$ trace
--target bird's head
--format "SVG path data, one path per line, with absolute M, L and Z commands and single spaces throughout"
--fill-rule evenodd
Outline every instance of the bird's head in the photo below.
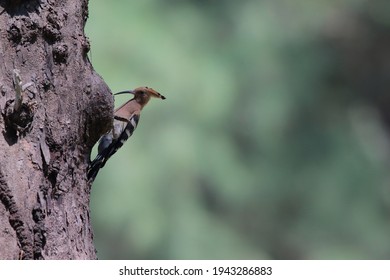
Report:
M 166 99 L 165 97 L 153 89 L 148 87 L 139 87 L 133 90 L 129 90 L 116 93 L 115 95 L 127 93 L 135 95 L 133 99 L 137 101 L 142 107 L 146 105 L 152 96 L 153 97 L 163 99 L 163 100 Z

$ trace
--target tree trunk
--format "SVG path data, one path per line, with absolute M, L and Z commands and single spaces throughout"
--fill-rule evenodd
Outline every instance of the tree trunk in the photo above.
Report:
M 0 131 L 0 234 L 0 259 L 96 259 L 89 209 L 90 185 L 86 179 L 86 170 L 88 165 L 90 150 L 101 134 L 108 130 L 112 122 L 113 101 L 109 88 L 94 71 L 88 59 L 89 43 L 83 31 L 88 14 L 88 0 L 75 1 L 69 0 L 0 0 Z

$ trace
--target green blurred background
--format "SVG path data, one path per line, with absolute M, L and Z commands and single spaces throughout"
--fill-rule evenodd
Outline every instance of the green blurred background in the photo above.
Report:
M 165 101 L 155 99 L 144 109 L 139 126 L 133 136 L 100 172 L 92 190 L 92 218 L 98 257 L 104 259 L 390 259 L 390 141 L 390 1 L 354 0 L 282 0 L 206 1 L 174 0 L 114 1 L 90 0 L 90 12 L 86 30 L 92 45 L 90 57 L 95 68 L 114 92 L 145 85 L 154 88 L 167 97 Z M 128 96 L 117 96 L 116 106 L 127 100 Z

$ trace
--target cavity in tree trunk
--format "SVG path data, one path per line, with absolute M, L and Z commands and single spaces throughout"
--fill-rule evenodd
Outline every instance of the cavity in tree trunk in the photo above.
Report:
M 0 259 L 96 259 L 96 253 L 92 241 L 93 235 L 90 222 L 89 204 L 90 186 L 85 177 L 91 148 L 101 135 L 110 128 L 112 122 L 113 100 L 108 87 L 94 70 L 88 59 L 89 43 L 84 33 L 84 27 L 88 15 L 87 0 L 75 1 L 69 0 L 0 0 L 0 200 Z

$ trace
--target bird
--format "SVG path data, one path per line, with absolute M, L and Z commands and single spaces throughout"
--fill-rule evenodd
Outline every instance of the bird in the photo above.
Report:
M 90 164 L 87 173 L 87 177 L 88 181 L 93 181 L 96 177 L 99 171 L 105 164 L 110 157 L 118 151 L 133 133 L 137 126 L 139 121 L 141 112 L 142 110 L 152 97 L 164 100 L 166 98 L 154 89 L 145 86 L 136 88 L 133 90 L 127 90 L 116 93 L 113 95 L 126 94 L 132 94 L 133 98 L 123 104 L 114 111 L 114 115 L 113 126 L 111 130 L 100 138 L 98 148 L 98 153 L 95 159 Z

